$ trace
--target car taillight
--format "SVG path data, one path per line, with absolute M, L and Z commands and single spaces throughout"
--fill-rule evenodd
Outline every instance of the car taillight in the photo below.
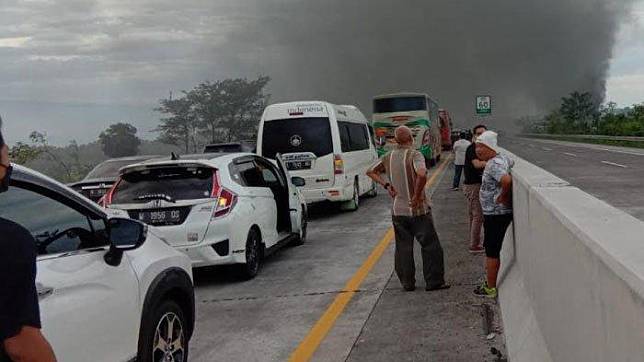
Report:
M 237 200 L 237 195 L 231 191 L 222 186 L 221 185 L 218 173 L 215 170 L 213 173 L 213 182 L 212 197 L 217 199 L 216 205 L 213 214 L 213 218 L 217 218 L 222 217 L 228 215 L 232 211 L 236 204 Z
M 116 191 L 116 189 L 119 185 L 121 183 L 122 179 L 120 176 L 118 179 L 105 195 L 100 199 L 103 201 L 99 201 L 100 204 L 105 208 L 106 208 L 112 203 L 113 197 Z
M 339 155 L 335 155 L 334 158 L 334 174 L 336 175 L 343 174 L 344 172 L 344 163 L 341 156 Z
M 388 135 L 388 130 L 385 128 L 379 128 L 375 130 L 375 135 L 378 137 L 386 137 L 387 133 Z

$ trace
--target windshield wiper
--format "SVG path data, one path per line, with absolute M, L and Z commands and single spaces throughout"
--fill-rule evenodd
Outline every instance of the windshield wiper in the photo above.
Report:
M 134 200 L 141 201 L 162 200 L 172 203 L 173 203 L 177 202 L 170 196 L 165 194 L 145 194 L 147 195 L 142 195 L 135 198 Z

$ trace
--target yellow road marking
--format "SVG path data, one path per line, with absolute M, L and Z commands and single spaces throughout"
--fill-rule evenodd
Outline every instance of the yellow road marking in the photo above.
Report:
M 309 361 L 321 343 L 324 339 L 357 291 L 373 267 L 379 260 L 394 237 L 394 231 L 391 227 L 374 249 L 366 260 L 345 286 L 332 303 L 292 354 L 288 360 L 294 362 Z M 432 186 L 438 177 L 443 171 L 451 159 L 451 155 L 443 161 L 427 182 L 427 187 Z

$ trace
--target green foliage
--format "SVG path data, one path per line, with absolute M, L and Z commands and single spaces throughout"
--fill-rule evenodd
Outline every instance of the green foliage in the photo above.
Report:
M 98 136 L 102 147 L 103 152 L 108 156 L 113 158 L 131 156 L 137 155 L 141 141 L 137 136 L 137 129 L 130 124 L 121 122 L 112 125 Z
M 165 115 L 157 131 L 161 133 L 159 139 L 165 142 L 182 146 L 186 152 L 197 152 L 200 144 L 207 143 L 228 142 L 248 138 L 255 138 L 259 118 L 268 101 L 269 96 L 263 92 L 271 78 L 261 76 L 254 80 L 242 78 L 201 83 L 189 91 L 184 91 L 182 97 L 177 99 L 168 98 L 160 100 L 160 107 L 155 110 Z
M 198 121 L 193 108 L 192 101 L 185 96 L 178 99 L 162 99 L 160 102 L 160 107 L 154 110 L 168 116 L 161 119 L 161 123 L 157 129 L 160 134 L 159 140 L 165 143 L 182 146 L 187 154 L 191 151 L 196 152 L 197 146 Z
M 565 135 L 572 134 L 590 134 L 614 136 L 644 136 L 644 103 L 632 107 L 624 110 L 619 110 L 614 102 L 603 106 L 597 106 L 590 93 L 573 92 L 567 97 L 562 98 L 562 102 L 559 109 L 551 112 L 540 119 L 522 123 L 524 132 L 533 133 L 541 133 Z
M 25 165 L 32 161 L 36 159 L 42 154 L 42 150 L 36 146 L 27 144 L 22 142 L 18 142 L 10 149 L 10 156 L 13 162 L 21 165 Z

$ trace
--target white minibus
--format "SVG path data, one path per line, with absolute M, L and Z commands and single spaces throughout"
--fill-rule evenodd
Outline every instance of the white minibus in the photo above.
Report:
M 358 210 L 361 195 L 376 195 L 376 185 L 366 174 L 367 169 L 378 160 L 371 129 L 365 116 L 355 106 L 337 105 L 319 101 L 276 103 L 266 108 L 260 121 L 257 145 L 257 151 L 260 155 L 274 160 L 279 153 L 285 162 L 291 175 L 303 178 L 307 182 L 300 189 L 308 204 L 324 201 L 341 202 L 344 210 Z

